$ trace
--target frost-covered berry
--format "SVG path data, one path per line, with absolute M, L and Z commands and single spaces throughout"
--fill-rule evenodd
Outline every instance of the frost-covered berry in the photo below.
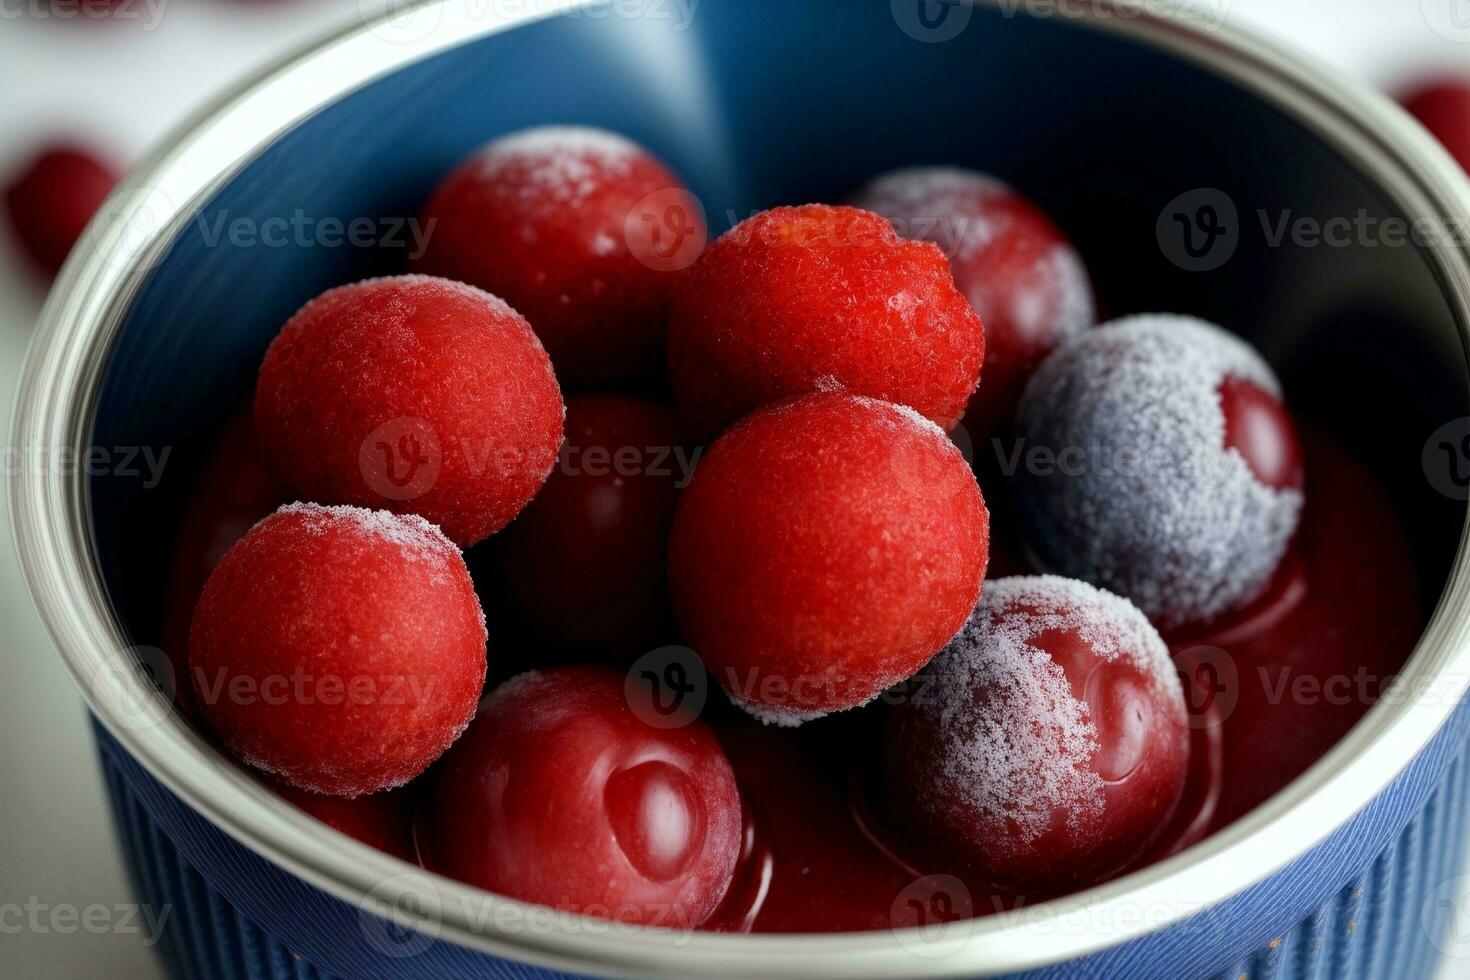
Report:
M 1289 416 L 1282 406 L 1279 385 L 1269 366 L 1244 341 L 1207 322 L 1179 315 L 1134 316 L 1084 333 L 1049 356 L 1030 381 L 1017 414 L 1019 495 L 1028 546 L 1046 570 L 1085 580 L 1130 598 L 1162 629 L 1207 621 L 1250 602 L 1265 588 L 1296 528 L 1303 500 L 1300 448 Z
M 1162 832 L 1182 793 L 1188 769 L 1189 727 L 1181 686 L 1163 641 L 1138 609 L 1125 600 L 1074 580 L 1042 576 L 991 580 L 968 623 L 920 675 L 912 693 L 891 715 L 886 761 L 888 808 L 901 820 L 959 853 L 994 881 L 1022 889 L 1050 889 L 1102 880 L 1139 855 Z

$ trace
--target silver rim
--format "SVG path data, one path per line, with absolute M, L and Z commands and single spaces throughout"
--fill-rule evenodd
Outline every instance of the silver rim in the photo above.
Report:
M 782 975 L 794 967 L 811 976 L 986 975 L 1036 968 L 1090 953 L 1176 922 L 1253 884 L 1308 850 L 1381 792 L 1443 725 L 1470 684 L 1470 595 L 1463 539 L 1443 599 L 1401 678 L 1434 696 L 1379 703 L 1345 739 L 1289 788 L 1237 823 L 1168 861 L 1067 899 L 937 929 L 821 936 L 739 936 L 622 929 L 572 915 L 547 920 L 535 908 L 420 871 L 331 831 L 260 787 L 174 716 L 149 728 L 130 725 L 127 707 L 149 697 L 140 677 L 114 669 L 128 643 L 112 613 L 93 561 L 83 481 L 43 466 L 14 478 L 13 521 L 30 588 L 53 640 L 98 717 L 140 763 L 211 822 L 251 849 L 336 896 L 370 910 L 431 910 L 403 918 L 444 939 L 497 955 L 578 971 L 697 974 Z M 397 68 L 480 37 L 589 2 L 561 0 L 530 16 L 493 17 L 471 0 L 433 0 L 414 7 L 433 22 L 418 40 L 392 35 L 387 18 L 366 23 L 267 70 L 191 121 L 127 181 L 108 207 L 116 220 L 94 224 L 56 285 L 39 325 L 17 395 L 15 445 L 80 448 L 88 444 L 101 368 L 137 287 L 191 211 L 277 137 L 315 110 Z M 1299 119 L 1380 184 L 1402 213 L 1470 223 L 1470 183 L 1436 144 L 1387 99 L 1240 28 L 1223 25 L 1207 35 L 1180 20 L 1118 0 L 1085 7 L 1081 21 L 1163 48 L 1233 81 Z M 1470 263 L 1462 246 L 1432 253 L 1465 339 L 1470 312 Z

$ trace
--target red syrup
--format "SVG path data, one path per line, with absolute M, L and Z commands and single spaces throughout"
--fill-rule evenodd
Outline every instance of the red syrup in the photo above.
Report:
M 1242 612 L 1212 625 L 1166 637 L 1178 658 L 1187 651 L 1203 652 L 1222 666 L 1214 685 L 1225 717 L 1221 727 L 1226 777 L 1212 830 L 1232 822 L 1281 789 L 1325 754 L 1376 702 L 1401 668 L 1425 626 L 1426 617 L 1410 542 L 1381 485 L 1369 471 L 1321 433 L 1303 425 L 1301 432 L 1306 462 L 1305 509 L 1293 548 L 1264 595 Z
M 1380 686 L 1399 670 L 1425 624 L 1409 541 L 1385 494 L 1370 472 L 1314 429 L 1303 427 L 1307 503 L 1295 545 L 1266 592 L 1249 607 L 1212 625 L 1167 637 L 1185 680 L 1192 721 L 1190 774 L 1183 798 L 1163 836 L 1126 870 L 1135 870 L 1177 853 L 1240 817 L 1286 785 L 1324 754 L 1371 707 Z M 882 707 L 874 707 L 787 732 L 740 723 L 716 726 L 734 768 L 746 807 L 748 844 L 725 902 L 703 927 L 715 931 L 830 932 L 882 929 L 912 923 L 907 900 L 941 888 L 954 917 L 1008 911 L 1056 896 L 1002 891 L 883 820 L 870 760 L 877 759 Z M 993 555 L 1006 555 L 1006 543 L 993 539 Z

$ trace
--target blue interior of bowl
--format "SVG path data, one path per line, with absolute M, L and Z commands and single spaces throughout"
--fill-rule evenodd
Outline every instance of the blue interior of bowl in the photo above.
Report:
M 1392 215 L 1378 187 L 1297 123 L 1244 90 L 1118 33 L 994 8 L 940 7 L 922 0 L 856 5 L 839 0 L 700 0 L 691 7 L 668 1 L 627 17 L 627 5 L 560 16 L 478 40 L 391 74 L 308 118 L 243 168 L 178 236 L 136 297 L 106 368 L 95 424 L 97 446 L 171 448 L 162 486 L 99 474 L 89 488 L 97 551 L 118 614 L 141 643 L 157 637 L 163 563 L 193 449 L 248 395 L 263 350 L 292 311 L 328 286 L 405 268 L 406 248 L 266 242 L 229 234 L 231 227 L 264 228 L 266 220 L 379 219 L 379 229 L 416 214 L 436 181 L 462 156 L 497 134 L 540 123 L 586 123 L 617 130 L 649 146 L 688 180 L 717 231 L 762 206 L 843 199 L 868 177 L 894 166 L 943 163 L 978 167 L 1012 182 L 1045 206 L 1070 233 L 1089 264 L 1106 314 L 1168 309 L 1209 317 L 1253 339 L 1280 368 L 1295 408 L 1323 420 L 1391 481 L 1416 532 L 1426 575 L 1438 582 L 1458 534 L 1459 506 L 1433 492 L 1418 468 L 1423 439 L 1442 421 L 1464 413 L 1463 361 L 1450 312 L 1424 253 L 1417 248 L 1273 247 L 1256 214 Z M 1241 243 L 1231 261 L 1210 273 L 1179 269 L 1160 249 L 1155 226 L 1168 201 L 1193 188 L 1222 188 L 1239 207 Z M 958 32 L 933 17 L 965 17 Z

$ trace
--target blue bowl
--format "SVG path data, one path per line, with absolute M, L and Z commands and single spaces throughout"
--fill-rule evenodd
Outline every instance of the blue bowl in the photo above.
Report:
M 726 936 L 622 928 L 494 897 L 394 860 L 320 825 L 259 787 L 170 710 L 154 683 L 168 662 L 144 646 L 159 635 L 164 559 L 179 507 L 176 484 L 54 467 L 17 478 L 14 516 L 32 590 L 59 648 L 91 702 L 118 830 L 143 901 L 173 907 L 164 948 L 178 977 L 515 977 L 602 973 L 856 976 L 1417 977 L 1464 944 L 1447 930 L 1465 888 L 1454 875 L 1467 826 L 1466 711 L 1458 708 L 1470 671 L 1463 498 L 1426 475 L 1420 453 L 1443 421 L 1466 416 L 1470 263 L 1459 246 L 1309 247 L 1272 242 L 1256 212 L 1468 223 L 1470 185 L 1430 139 L 1384 100 L 1212 17 L 1205 3 L 1168 17 L 1136 3 L 947 5 L 924 0 L 858 5 L 831 0 L 625 0 L 534 17 L 489 17 L 485 4 L 467 0 L 419 5 L 361 27 L 274 68 L 203 115 L 153 157 L 110 202 L 58 282 L 22 384 L 17 443 L 56 450 L 197 445 L 246 396 L 265 346 L 295 308 L 330 285 L 401 269 L 415 242 L 409 220 L 450 165 L 489 138 L 533 123 L 587 123 L 622 132 L 650 147 L 689 180 L 715 231 L 767 205 L 840 198 L 875 173 L 909 163 L 973 164 L 1015 183 L 1070 229 L 1112 314 L 1166 307 L 1235 326 L 1275 362 L 1295 403 L 1324 421 L 1384 478 L 1408 522 L 1434 616 L 1403 676 L 1430 692 L 1381 702 L 1322 762 L 1252 814 L 1183 854 L 1085 893 L 1006 915 L 924 929 L 828 936 Z M 371 245 L 342 241 L 352 218 L 372 217 Z M 1225 219 L 1218 234 L 1201 221 L 1205 204 Z

